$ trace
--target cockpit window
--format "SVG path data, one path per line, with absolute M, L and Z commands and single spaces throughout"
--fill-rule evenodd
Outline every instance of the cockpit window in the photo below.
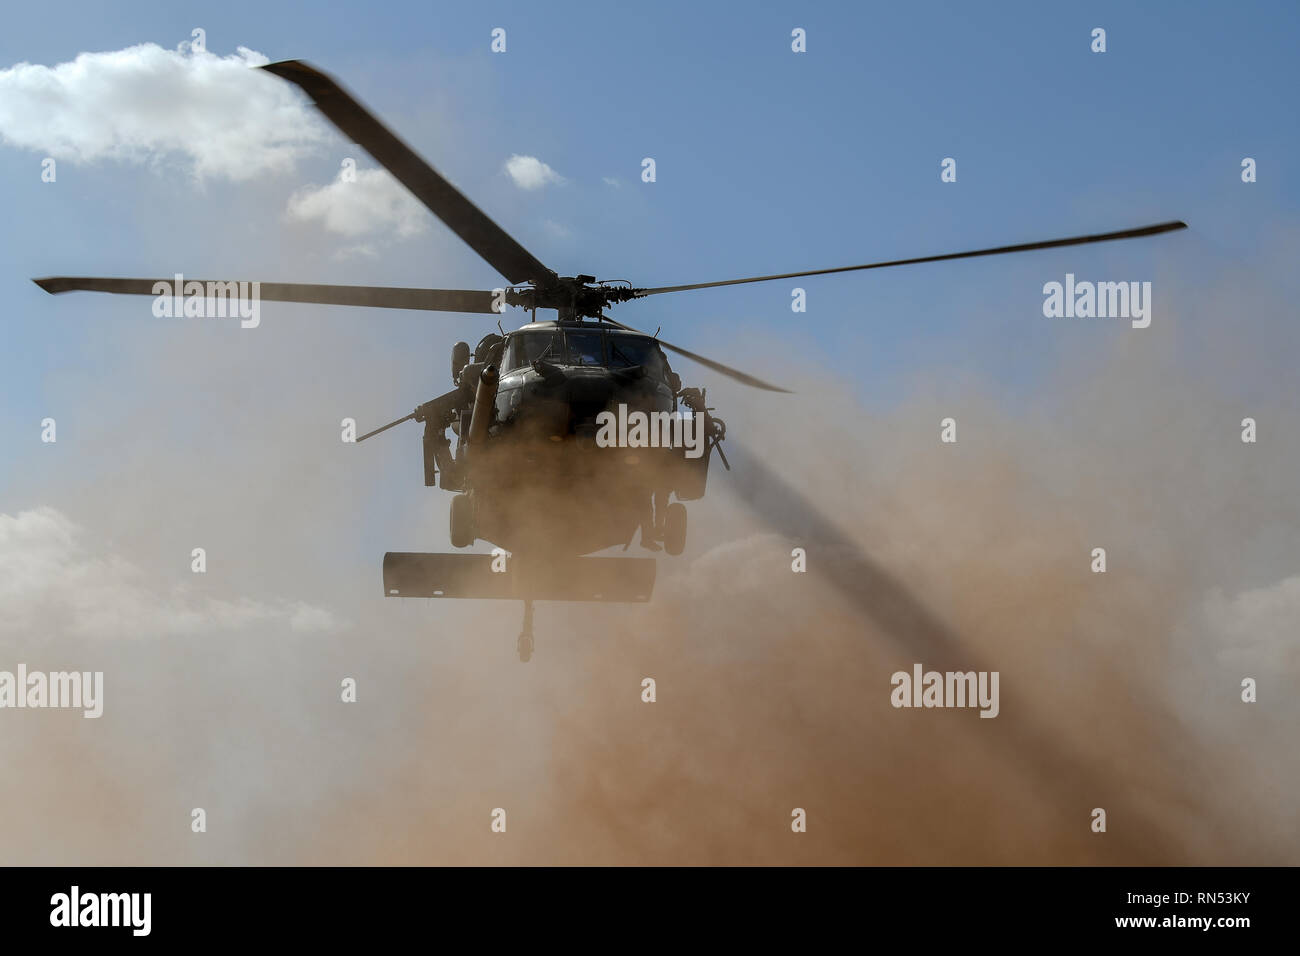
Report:
M 507 372 L 524 367 L 545 355 L 548 360 L 558 363 L 562 362 L 564 353 L 562 334 L 557 330 L 542 330 L 513 333 L 510 337 L 503 361 L 503 371 Z
M 568 349 L 568 364 L 579 366 L 601 366 L 605 365 L 602 344 L 603 334 L 599 330 L 581 331 L 566 331 Z
M 509 337 L 502 361 L 503 373 L 529 366 L 534 361 L 543 358 L 556 365 L 623 368 L 642 367 L 654 378 L 663 375 L 662 355 L 657 342 L 649 337 L 637 335 L 609 334 L 597 329 L 566 330 L 546 329 L 514 332 Z
M 610 335 L 608 341 L 610 357 L 610 366 L 616 368 L 638 366 L 643 366 L 648 374 L 658 376 L 662 371 L 658 344 L 652 338 L 632 335 Z

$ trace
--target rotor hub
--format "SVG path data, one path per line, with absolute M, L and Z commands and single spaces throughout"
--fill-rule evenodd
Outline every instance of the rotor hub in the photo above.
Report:
M 559 313 L 561 321 L 576 321 L 586 318 L 599 318 L 604 310 L 612 305 L 639 297 L 643 292 L 627 285 L 598 282 L 590 275 L 560 276 L 546 283 L 507 290 L 505 300 L 507 304 L 530 309 L 554 309 Z

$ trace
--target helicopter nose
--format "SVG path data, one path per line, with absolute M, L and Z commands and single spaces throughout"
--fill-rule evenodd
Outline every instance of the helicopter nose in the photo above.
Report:
M 588 430 L 594 439 L 596 419 L 601 412 L 610 408 L 615 397 L 612 385 L 607 376 L 575 376 L 570 378 L 567 394 L 571 421 L 576 432 L 581 438 Z
M 593 407 L 596 411 L 603 410 L 614 397 L 613 383 L 608 376 L 570 375 L 567 384 L 567 396 L 570 403 L 575 407 Z

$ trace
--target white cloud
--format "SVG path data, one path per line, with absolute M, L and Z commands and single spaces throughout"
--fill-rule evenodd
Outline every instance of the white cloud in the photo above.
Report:
M 535 157 L 514 154 L 506 162 L 504 168 L 518 188 L 529 190 L 536 190 L 548 184 L 562 184 L 566 180 L 548 165 Z
M 572 231 L 566 226 L 553 220 L 547 219 L 542 223 L 548 234 L 558 239 L 567 239 L 572 237 Z
M 298 159 L 329 136 L 326 126 L 303 97 L 290 84 L 253 67 L 269 62 L 263 54 L 241 47 L 237 53 L 223 58 L 209 52 L 168 51 L 152 43 L 112 52 L 82 53 L 75 60 L 50 67 L 22 62 L 0 72 L 0 140 L 61 159 L 87 163 L 107 159 L 146 163 L 178 162 L 200 177 L 223 177 L 240 182 L 264 173 L 291 170 Z
M 350 237 L 373 233 L 394 233 L 404 238 L 421 234 L 428 229 L 430 213 L 411 194 L 386 171 L 381 169 L 357 169 L 352 171 L 353 181 L 345 181 L 346 170 L 341 170 L 333 183 L 323 187 L 309 186 L 297 192 L 289 199 L 287 213 L 291 219 L 308 222 L 318 222 L 331 232 Z M 353 247 L 361 254 L 366 254 L 361 247 Z
M 227 600 L 201 595 L 182 585 L 163 590 L 150 584 L 144 571 L 119 554 L 91 552 L 82 542 L 84 531 L 57 509 L 42 507 L 15 515 L 0 514 L 0 636 L 50 635 L 53 631 L 89 638 L 169 637 L 185 634 L 231 631 L 266 624 L 298 632 L 334 630 L 342 625 L 330 611 L 297 601 L 262 602 L 249 599 Z
M 616 188 L 620 188 L 622 184 L 620 180 L 614 177 L 605 176 L 607 177 L 602 177 L 602 181 L 607 185 Z
M 1300 575 L 1294 575 L 1268 586 L 1242 591 L 1229 599 L 1218 589 L 1209 592 L 1204 603 L 1205 618 L 1218 643 L 1219 655 L 1225 662 L 1281 670 L 1294 670 L 1300 661 L 1300 653 L 1294 643 L 1296 621 L 1300 619 Z

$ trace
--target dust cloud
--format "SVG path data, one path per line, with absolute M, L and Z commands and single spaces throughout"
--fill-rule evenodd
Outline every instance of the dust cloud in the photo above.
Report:
M 1282 630 L 1300 607 L 1294 481 L 1300 449 L 1275 423 L 1257 445 L 1242 445 L 1238 397 L 1152 336 L 1108 329 L 1105 353 L 1062 364 L 1049 395 L 1021 396 L 965 375 L 914 381 L 894 408 L 874 409 L 823 372 L 756 349 L 748 367 L 785 369 L 794 398 L 751 397 L 718 383 L 709 396 L 729 425 L 730 474 L 714 460 L 708 497 L 692 505 L 688 553 L 661 562 L 654 600 L 646 605 L 537 605 L 533 661 L 515 660 L 519 605 L 383 599 L 378 572 L 383 550 L 445 550 L 446 494 L 421 488 L 418 427 L 351 448 L 337 441 L 340 416 L 381 423 L 444 389 L 428 384 L 427 329 L 400 352 L 352 348 L 347 324 L 316 326 L 305 355 L 297 320 L 265 318 L 255 340 L 233 328 L 135 339 L 100 379 L 68 384 L 78 414 L 62 419 L 57 456 L 17 477 L 0 537 L 6 569 L 50 557 L 3 595 L 0 668 L 104 670 L 107 705 L 99 721 L 55 710 L 0 713 L 0 843 L 6 863 L 427 864 L 1245 864 L 1300 862 L 1294 799 L 1300 764 L 1291 742 L 1300 660 Z M 932 670 L 998 670 L 1001 711 L 892 708 L 890 675 L 919 663 Z M 1294 420 L 1294 399 L 1270 390 L 1248 408 L 1261 423 Z M 209 572 L 190 574 L 191 547 L 207 549 Z M 939 442 L 940 419 L 957 419 L 957 443 Z M 1241 703 L 1242 678 L 1258 680 L 1260 702 Z M 342 678 L 357 679 L 357 703 L 340 702 Z M 806 549 L 808 573 L 791 572 L 792 548 Z M 1107 573 L 1091 573 L 1094 547 L 1107 549 Z M 190 832 L 194 807 L 206 810 L 207 833 Z M 507 811 L 507 833 L 490 832 L 493 809 Z M 807 833 L 791 833 L 793 809 L 807 811 Z M 1093 808 L 1106 809 L 1106 833 L 1091 832 Z M 645 677 L 656 681 L 656 702 L 641 701 Z

